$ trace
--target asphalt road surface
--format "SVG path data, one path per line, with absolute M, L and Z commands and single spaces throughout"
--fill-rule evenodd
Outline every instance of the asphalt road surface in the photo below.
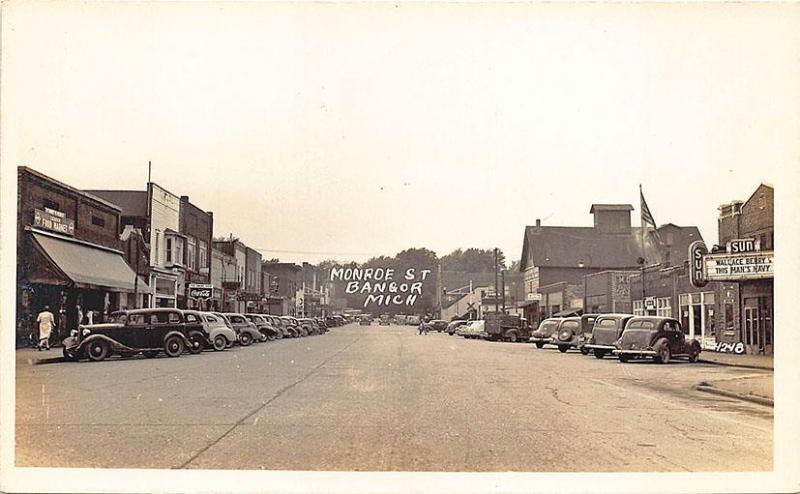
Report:
M 406 471 L 756 471 L 772 469 L 773 421 L 771 408 L 693 391 L 692 386 L 702 380 L 717 380 L 765 373 L 755 370 L 680 362 L 663 365 L 641 362 L 622 364 L 608 357 L 604 360 L 530 345 L 469 340 L 437 333 L 419 337 L 412 326 L 347 325 L 320 336 L 279 341 L 194 356 L 114 359 L 99 363 L 57 362 L 37 365 L 17 356 L 16 459 L 17 466 L 218 469 Z M 29 357 L 44 357 L 45 353 L 29 352 Z

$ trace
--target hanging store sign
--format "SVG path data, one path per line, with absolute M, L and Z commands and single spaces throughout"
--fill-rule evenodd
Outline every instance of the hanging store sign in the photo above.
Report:
M 737 281 L 755 279 L 768 279 L 773 278 L 774 270 L 774 254 L 771 250 L 738 254 L 712 254 L 704 257 L 704 271 L 705 279 L 709 281 Z
M 708 253 L 706 246 L 703 241 L 693 241 L 689 247 L 689 274 L 691 286 L 702 287 L 706 285 L 707 281 L 704 274 L 704 258 Z
M 209 284 L 188 284 L 188 297 L 195 300 L 207 300 L 213 298 L 213 285 Z
M 62 212 L 47 208 L 44 210 L 34 209 L 34 226 L 44 229 L 72 236 L 74 235 L 74 221 L 67 219 L 65 214 Z

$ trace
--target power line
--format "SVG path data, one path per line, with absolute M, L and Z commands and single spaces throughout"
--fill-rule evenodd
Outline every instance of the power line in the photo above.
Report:
M 368 253 L 342 252 L 305 251 L 288 250 L 270 249 L 255 247 L 251 247 L 251 248 L 260 252 L 272 253 L 295 254 L 323 255 L 338 256 L 377 256 L 384 255 L 386 254 Z

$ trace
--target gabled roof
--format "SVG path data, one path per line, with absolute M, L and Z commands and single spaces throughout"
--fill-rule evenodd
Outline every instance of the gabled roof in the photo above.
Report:
M 633 227 L 630 234 L 605 234 L 592 227 L 566 227 L 550 226 L 544 227 L 526 226 L 521 263 L 521 270 L 527 267 L 530 251 L 532 255 L 533 265 L 543 267 L 563 267 L 576 268 L 582 266 L 588 268 L 630 268 L 639 266 L 637 260 L 642 254 L 640 228 Z M 646 252 L 652 252 L 652 246 L 646 234 L 645 246 Z
M 589 212 L 592 214 L 599 211 L 631 211 L 634 209 L 632 205 L 628 204 L 592 204 Z

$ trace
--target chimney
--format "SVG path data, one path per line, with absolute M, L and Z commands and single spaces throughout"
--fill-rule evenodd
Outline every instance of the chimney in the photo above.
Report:
M 185 195 L 182 195 L 180 198 L 182 202 L 186 202 L 186 203 L 190 202 L 189 200 L 189 196 Z
M 541 219 L 536 218 L 535 225 L 538 227 L 542 226 L 541 225 Z

